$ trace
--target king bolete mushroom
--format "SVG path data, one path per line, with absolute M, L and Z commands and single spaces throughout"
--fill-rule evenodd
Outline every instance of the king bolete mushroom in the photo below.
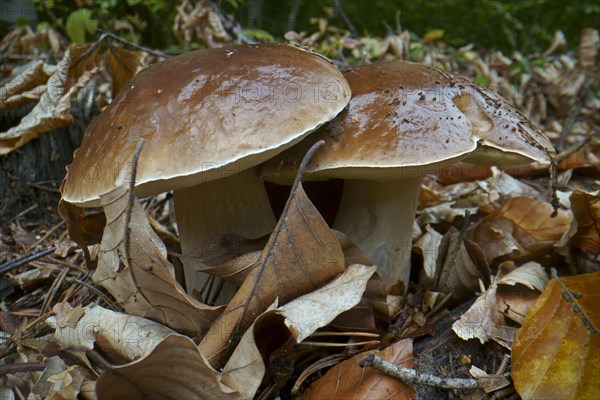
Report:
M 259 44 L 226 47 L 190 52 L 153 65 L 136 75 L 118 95 L 106 110 L 90 124 L 65 178 L 61 190 L 62 200 L 82 207 L 100 206 L 100 196 L 122 185 L 129 176 L 131 159 L 137 143 L 143 138 L 145 143 L 139 159 L 135 189 L 137 196 L 142 197 L 174 189 L 175 209 L 183 254 L 198 254 L 198 247 L 220 234 L 231 233 L 250 238 L 266 235 L 274 228 L 275 222 L 263 184 L 258 178 L 256 166 L 299 141 L 340 112 L 350 100 L 350 89 L 342 75 L 330 61 L 318 54 L 285 44 Z M 185 273 L 188 290 L 201 287 L 194 267 L 186 267 Z
M 264 164 L 261 173 L 265 180 L 282 184 L 290 182 L 305 150 L 317 140 L 325 140 L 326 144 L 309 163 L 304 176 L 306 180 L 345 179 L 339 211 L 333 226 L 347 235 L 361 247 L 379 267 L 379 272 L 389 287 L 398 282 L 408 283 L 413 223 L 422 174 L 436 171 L 460 160 L 493 163 L 525 163 L 535 161 L 547 164 L 555 154 L 550 142 L 528 119 L 495 93 L 466 79 L 423 65 L 408 62 L 397 61 L 353 68 L 344 74 L 352 89 L 352 98 L 347 108 L 332 121 L 317 132 Z

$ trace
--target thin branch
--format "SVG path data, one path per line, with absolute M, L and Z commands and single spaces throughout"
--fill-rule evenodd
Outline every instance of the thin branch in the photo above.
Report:
M 66 37 L 68 37 L 68 34 L 65 27 L 57 18 L 53 12 L 48 8 L 44 0 L 40 0 L 39 2 L 42 8 L 51 21 L 55 24 L 56 28 Z
M 26 255 L 12 261 L 10 261 L 0 265 L 0 275 L 38 259 L 48 255 L 52 253 L 57 249 L 53 246 L 49 248 L 36 253 Z
M 339 0 L 334 0 L 333 4 L 335 9 L 340 15 L 348 27 L 352 34 L 355 38 L 359 38 L 361 37 L 359 33 L 356 29 L 343 9 L 341 5 Z
M 17 363 L 5 365 L 0 366 L 0 376 L 4 376 L 8 374 L 12 374 L 22 372 L 40 371 L 45 369 L 46 365 L 41 362 L 29 362 L 27 363 Z
M 160 51 L 151 49 L 121 37 L 111 32 L 103 30 L 98 28 L 97 31 L 101 33 L 102 35 L 107 36 L 111 38 L 126 44 L 137 49 L 148 53 L 157 56 L 157 57 L 170 58 L 171 56 L 167 54 Z
M 444 378 L 430 374 L 420 373 L 413 369 L 405 368 L 393 363 L 383 360 L 381 357 L 371 354 L 359 361 L 359 366 L 364 368 L 369 366 L 388 376 L 399 380 L 407 384 L 414 384 L 432 386 L 447 389 L 479 389 L 481 387 L 477 380 L 473 379 Z

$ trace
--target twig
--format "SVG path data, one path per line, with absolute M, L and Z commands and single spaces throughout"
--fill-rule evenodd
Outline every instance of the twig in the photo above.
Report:
M 320 359 L 303 370 L 302 372 L 298 377 L 294 385 L 291 390 L 291 394 L 294 395 L 298 392 L 303 382 L 312 374 L 318 370 L 336 365 L 347 358 L 347 356 L 336 354 Z
M 46 313 L 50 306 L 60 287 L 63 283 L 69 271 L 69 268 L 64 268 L 59 274 L 57 278 L 53 282 L 49 290 L 48 291 L 41 308 L 39 314 L 40 317 Z
M 95 293 L 100 297 L 115 311 L 120 311 L 123 309 L 120 307 L 105 294 L 95 286 L 89 283 L 74 277 L 66 277 L 67 282 L 74 282 L 78 284 L 86 287 Z
M 337 343 L 319 342 L 303 341 L 298 344 L 300 345 L 310 346 L 317 347 L 348 347 L 363 346 L 375 344 L 379 344 L 381 342 L 377 340 L 375 341 L 367 341 L 351 343 Z
M 7 220 L 6 220 L 5 224 L 7 224 L 22 217 L 28 213 L 34 210 L 38 207 L 38 204 L 33 204 L 33 205 L 22 211 L 18 214 Z
M 42 185 L 41 182 L 35 182 L 37 183 L 32 183 L 28 184 L 28 186 L 39 190 L 46 191 L 52 193 L 60 193 L 59 189 L 55 188 L 47 187 Z
M 381 357 L 371 354 L 359 361 L 358 365 L 364 368 L 369 366 L 388 376 L 399 380 L 407 384 L 414 384 L 432 386 L 447 389 L 480 389 L 478 381 L 474 379 L 444 378 L 430 374 L 420 373 L 413 369 L 405 368 L 393 363 L 383 360 Z
M 58 20 L 52 11 L 46 5 L 44 0 L 40 0 L 39 2 L 42 8 L 49 18 L 55 25 L 60 32 L 65 36 L 68 37 L 68 34 L 65 27 Z
M 52 253 L 57 249 L 53 246 L 43 250 L 39 252 L 23 256 L 15 260 L 7 262 L 1 265 L 0 266 L 0 275 L 38 259 L 48 255 Z
M 58 229 L 64 225 L 65 223 L 66 222 L 62 221 L 61 222 L 53 227 L 45 233 L 45 235 L 38 240 L 28 248 L 29 250 L 33 249 L 43 242 L 53 233 Z
M 333 4 L 335 9 L 340 15 L 348 27 L 352 34 L 355 38 L 359 38 L 361 37 L 359 33 L 354 26 L 347 15 L 344 11 L 341 5 L 338 0 L 334 0 Z
M 580 142 L 569 147 L 563 150 L 556 156 L 556 161 L 558 165 L 560 163 L 569 157 L 574 154 L 582 148 L 594 138 L 599 132 L 593 130 L 588 134 L 586 135 L 584 139 Z
M 157 57 L 170 58 L 171 56 L 158 50 L 154 50 L 138 44 L 129 40 L 123 38 L 111 32 L 103 30 L 98 28 L 97 31 L 101 33 L 102 35 L 110 37 L 116 40 L 126 44 L 137 49 L 148 53 L 157 56 Z M 101 37 L 102 40 L 105 37 Z
M 0 366 L 0 376 L 5 376 L 8 374 L 12 374 L 22 372 L 40 371 L 45 369 L 46 365 L 41 362 L 28 362 L 26 363 L 17 363 L 5 365 Z

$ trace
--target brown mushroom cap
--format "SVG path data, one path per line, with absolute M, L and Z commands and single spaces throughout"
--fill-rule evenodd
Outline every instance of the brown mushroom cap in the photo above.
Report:
M 105 111 L 90 124 L 61 188 L 64 201 L 86 206 L 98 205 L 100 195 L 108 193 L 127 179 L 130 172 L 129 164 L 136 145 L 141 138 L 146 141 L 138 163 L 136 194 L 143 196 L 190 186 L 237 173 L 262 162 L 295 143 L 340 112 L 351 98 L 349 86 L 338 69 L 322 56 L 286 44 L 260 44 L 244 46 L 234 46 L 190 52 L 151 66 L 134 77 Z
M 344 74 L 352 90 L 352 98 L 347 108 L 328 124 L 293 148 L 268 161 L 263 167 L 262 174 L 265 179 L 282 183 L 290 180 L 305 151 L 314 141 L 324 139 L 327 145 L 316 154 L 306 170 L 306 179 L 324 180 L 330 178 L 383 180 L 408 178 L 437 170 L 468 156 L 475 162 L 506 163 L 539 161 L 547 162 L 554 151 L 548 139 L 525 117 L 499 96 L 465 78 L 453 76 L 440 70 L 420 64 L 398 61 L 362 66 L 351 69 Z

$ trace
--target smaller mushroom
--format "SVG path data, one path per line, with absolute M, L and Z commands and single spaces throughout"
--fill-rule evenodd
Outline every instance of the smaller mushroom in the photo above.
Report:
M 463 77 L 454 76 L 434 68 L 408 62 L 397 61 L 353 68 L 344 74 L 350 85 L 353 95 L 348 107 L 328 124 L 298 144 L 265 163 L 260 171 L 264 180 L 287 185 L 291 180 L 304 152 L 317 140 L 325 140 L 326 144 L 315 156 L 306 168 L 305 179 L 322 181 L 334 178 L 345 179 L 339 211 L 332 227 L 345 233 L 371 257 L 388 287 L 399 282 L 407 283 L 409 279 L 413 224 L 422 174 L 435 172 L 463 159 L 472 162 L 501 163 L 550 162 L 555 153 L 550 142 L 530 121 L 499 96 Z

